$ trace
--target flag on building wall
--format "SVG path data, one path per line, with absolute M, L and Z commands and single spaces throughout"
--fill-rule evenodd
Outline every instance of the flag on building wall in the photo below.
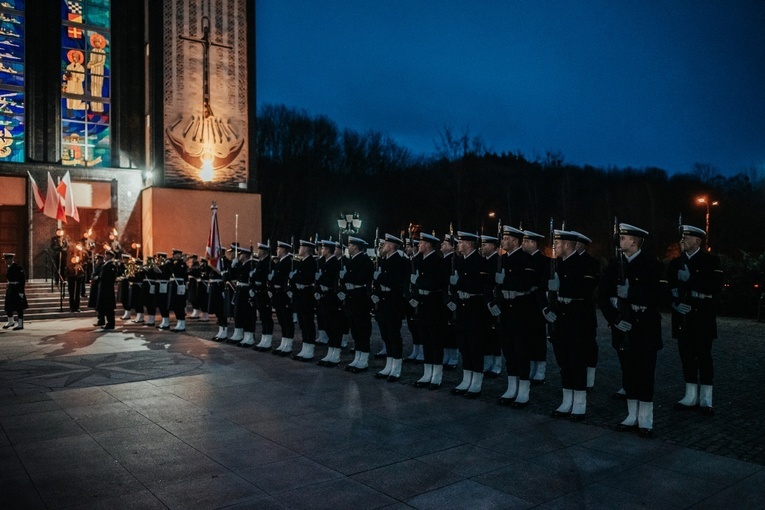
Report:
M 43 211 L 45 206 L 45 200 L 40 191 L 38 186 L 36 182 L 29 171 L 28 173 L 32 189 L 34 199 L 39 211 Z
M 59 184 L 56 190 L 61 197 L 62 202 L 64 206 L 65 215 L 72 217 L 75 221 L 79 222 L 79 215 L 78 210 L 75 204 L 73 194 L 70 174 L 68 170 Z
M 212 213 L 211 225 L 206 248 L 206 255 L 209 265 L 214 268 L 220 270 L 219 263 L 220 239 L 217 216 L 217 206 L 214 202 L 211 207 Z
M 43 212 L 45 216 L 62 221 L 66 223 L 65 209 L 55 184 L 49 172 L 48 173 L 48 186 L 46 192 L 46 198 Z

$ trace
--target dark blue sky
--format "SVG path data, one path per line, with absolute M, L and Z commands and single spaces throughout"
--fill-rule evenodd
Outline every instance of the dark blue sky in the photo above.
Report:
M 586 1 L 554 0 L 257 0 L 257 102 L 284 105 L 329 117 L 342 128 L 380 131 L 417 154 L 433 153 L 439 131 L 448 126 L 460 134 L 466 127 L 495 152 L 519 151 L 533 160 L 549 150 L 562 152 L 566 162 L 598 166 L 660 167 L 672 172 L 688 172 L 695 162 L 713 164 L 729 176 L 754 165 L 765 175 L 765 0 Z

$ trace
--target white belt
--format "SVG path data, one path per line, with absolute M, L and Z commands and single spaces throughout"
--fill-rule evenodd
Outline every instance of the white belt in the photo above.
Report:
M 712 295 L 700 293 L 695 291 L 691 291 L 690 293 L 690 297 L 692 298 L 701 299 L 712 299 L 713 297 Z
M 366 285 L 357 285 L 349 283 L 345 283 L 345 287 L 347 290 L 351 290 L 360 289 L 366 288 Z
M 466 292 L 462 291 L 458 291 L 457 293 L 460 300 L 466 300 L 475 297 L 480 297 L 483 295 L 479 294 L 473 294 Z
M 432 290 L 434 291 L 419 289 L 418 292 L 419 296 L 420 295 L 426 296 L 431 294 L 434 293 L 440 292 L 440 290 Z
M 206 281 L 209 283 L 219 283 L 223 281 L 224 280 L 218 279 L 211 279 Z
M 16 285 L 22 283 L 20 282 L 6 282 L 10 285 Z
M 324 292 L 328 292 L 330 290 L 328 286 L 322 285 L 320 285 L 320 290 Z
M 571 304 L 572 302 L 579 301 L 584 301 L 584 299 L 582 298 L 572 298 L 562 297 L 558 296 L 558 302 L 565 304 Z
M 309 287 L 313 287 L 313 284 L 309 284 L 305 285 L 301 284 L 295 284 L 296 288 L 299 290 L 303 290 Z
M 169 283 L 169 280 L 155 280 L 156 282 L 163 283 Z
M 236 287 L 249 287 L 249 283 L 239 282 L 237 282 L 236 285 Z
M 648 308 L 648 306 L 644 306 L 636 305 L 632 304 L 634 305 L 630 305 L 632 310 L 636 312 L 643 312 L 647 310 Z
M 274 288 L 276 289 L 280 289 L 283 287 L 280 285 L 274 285 Z

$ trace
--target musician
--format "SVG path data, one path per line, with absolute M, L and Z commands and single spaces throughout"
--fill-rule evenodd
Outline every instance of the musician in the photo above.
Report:
M 145 280 L 147 272 L 143 265 L 143 261 L 139 259 L 134 259 L 131 264 L 130 269 L 126 275 L 130 284 L 129 295 L 129 308 L 136 311 L 136 318 L 131 322 L 140 324 L 144 322 L 144 316 L 143 281 Z
M 340 289 L 336 296 L 344 303 L 345 316 L 347 317 L 351 335 L 355 346 L 355 356 L 353 362 L 346 366 L 345 370 L 354 373 L 367 372 L 372 328 L 371 321 L 371 302 L 369 294 L 374 271 L 374 264 L 365 252 L 368 245 L 364 240 L 357 237 L 350 236 L 348 242 L 348 257 L 339 273 L 340 281 Z
M 537 284 L 537 275 L 530 255 L 524 251 L 521 246 L 524 236 L 524 232 L 511 226 L 505 225 L 502 230 L 502 247 L 505 251 L 499 271 L 495 274 L 495 282 L 498 291 L 499 325 L 499 336 L 508 376 L 507 390 L 498 400 L 498 404 L 521 408 L 527 406 L 529 401 L 530 383 L 530 331 L 536 314 L 538 314 L 536 300 L 531 290 Z
M 315 308 L 314 287 L 317 269 L 317 262 L 314 256 L 316 243 L 300 239 L 298 255 L 301 259 L 290 274 L 290 279 L 293 307 L 298 319 L 298 324 L 301 330 L 302 344 L 300 352 L 292 358 L 298 361 L 308 362 L 313 360 L 314 356 L 316 337 L 316 327 L 314 322 Z
M 702 248 L 707 235 L 703 229 L 689 225 L 681 225 L 681 245 L 682 254 L 671 261 L 667 269 L 667 282 L 671 292 L 672 312 L 672 334 L 677 340 L 686 388 L 684 397 L 675 404 L 675 409 L 684 410 L 699 406 L 703 414 L 714 415 L 712 396 L 714 371 L 712 353 L 712 343 L 717 337 L 717 328 L 715 299 L 722 290 L 723 276 L 720 264 L 720 259 Z
M 318 365 L 328 367 L 338 366 L 340 359 L 342 338 L 343 334 L 344 314 L 341 301 L 337 297 L 337 291 L 341 262 L 335 255 L 335 250 L 340 243 L 324 240 L 320 244 L 323 263 L 316 279 L 316 291 L 314 296 L 317 302 L 317 319 L 322 316 L 322 321 L 325 326 L 328 339 L 328 351 L 325 357 L 318 361 Z
M 57 287 L 64 279 L 64 275 L 67 261 L 68 245 L 68 241 L 64 234 L 63 229 L 59 228 L 56 231 L 54 236 L 50 240 L 50 248 L 54 265 L 55 281 Z
M 114 287 L 118 273 L 118 269 L 114 259 L 115 253 L 110 250 L 106 250 L 104 254 L 104 262 L 98 275 L 98 294 L 96 306 L 99 316 L 104 318 L 103 330 L 111 330 L 115 329 L 115 316 L 116 300 Z
M 103 314 L 99 311 L 97 306 L 99 290 L 100 273 L 104 263 L 104 254 L 98 253 L 95 257 L 95 264 L 91 276 L 90 293 L 88 297 L 88 308 L 95 309 L 97 313 L 97 322 L 93 326 L 102 326 L 106 323 Z
M 555 275 L 548 281 L 547 290 L 557 293 L 557 302 L 548 304 L 543 310 L 544 317 L 550 323 L 556 323 L 551 338 L 557 364 L 561 370 L 562 392 L 563 398 L 560 406 L 551 413 L 555 417 L 569 417 L 573 421 L 582 421 L 586 413 L 586 364 L 585 359 L 588 318 L 586 301 L 591 298 L 592 281 L 596 277 L 582 261 L 575 251 L 578 235 L 570 231 L 554 230 L 555 251 L 557 255 Z
M 658 308 L 662 295 L 662 263 L 641 250 L 648 231 L 622 222 L 618 227 L 619 247 L 616 258 L 610 261 L 600 282 L 598 295 L 600 308 L 612 331 L 612 346 L 616 349 L 622 371 L 623 386 L 626 393 L 628 416 L 616 426 L 619 431 L 637 430 L 642 436 L 649 437 L 653 434 L 653 397 L 657 352 L 662 348 L 661 319 Z
M 118 284 L 117 289 L 118 302 L 122 305 L 124 312 L 120 320 L 130 320 L 131 316 L 130 310 L 130 283 L 127 277 L 127 272 L 131 257 L 129 254 L 122 253 L 119 259 L 115 259 L 114 263 L 117 269 L 117 280 Z
M 574 231 L 578 236 L 576 244 L 576 252 L 583 260 L 584 264 L 588 266 L 588 273 L 594 274 L 596 278 L 586 281 L 592 284 L 592 288 L 589 293 L 590 297 L 586 302 L 588 309 L 589 326 L 587 331 L 588 347 L 586 355 L 587 375 L 587 390 L 589 391 L 594 387 L 596 370 L 598 359 L 597 326 L 597 320 L 596 307 L 594 297 L 594 292 L 601 278 L 600 267 L 600 262 L 586 251 L 592 241 L 590 238 L 578 232 Z
M 406 314 L 405 308 L 406 304 L 404 296 L 410 274 L 410 262 L 399 251 L 403 243 L 402 239 L 391 234 L 385 234 L 383 244 L 378 253 L 377 267 L 373 274 L 374 288 L 371 298 L 376 307 L 375 317 L 379 327 L 381 337 L 385 345 L 386 359 L 386 366 L 374 376 L 379 379 L 385 379 L 389 382 L 394 382 L 400 379 L 403 354 L 403 342 L 401 334 L 401 326 Z
M 280 344 L 271 354 L 282 356 L 291 356 L 295 329 L 293 318 L 293 311 L 291 299 L 288 294 L 289 288 L 289 276 L 293 268 L 293 262 L 292 247 L 290 243 L 277 241 L 277 259 L 269 277 L 269 292 L 281 331 L 282 336 Z
M 409 304 L 416 310 L 416 317 L 421 339 L 423 343 L 424 357 L 423 374 L 421 378 L 413 383 L 414 387 L 428 388 L 433 391 L 439 389 L 442 383 L 444 354 L 443 337 L 451 313 L 445 305 L 444 292 L 448 278 L 450 268 L 438 254 L 437 249 L 442 241 L 433 235 L 421 232 L 420 236 L 419 251 L 420 255 L 414 268 L 414 273 L 409 277 L 412 285 Z
M 456 261 L 456 269 L 449 279 L 453 295 L 447 305 L 452 312 L 456 312 L 455 326 L 463 365 L 463 378 L 460 384 L 451 390 L 452 395 L 463 395 L 467 398 L 477 398 L 481 392 L 483 377 L 483 344 L 480 338 L 482 323 L 488 315 L 484 298 L 484 292 L 486 288 L 486 277 L 481 275 L 482 265 L 482 258 L 477 249 L 479 238 L 477 234 L 466 232 L 458 232 L 458 242 L 457 249 L 459 256 Z
M 260 320 L 262 329 L 260 342 L 253 348 L 258 351 L 265 352 L 271 350 L 274 325 L 272 305 L 268 292 L 268 279 L 272 269 L 272 259 L 269 244 L 258 243 L 258 252 L 257 256 L 258 260 L 255 271 L 250 274 L 250 296 L 254 303 L 254 307 Z
M 166 330 L 170 329 L 169 317 L 171 293 L 170 282 L 173 272 L 173 267 L 172 259 L 167 259 L 167 252 L 157 252 L 156 255 L 158 273 L 156 283 L 155 303 L 162 319 L 160 324 L 156 327 L 161 330 Z
M 446 321 L 442 326 L 442 334 L 444 351 L 442 363 L 445 370 L 452 370 L 456 369 L 459 359 L 459 345 L 456 338 L 454 324 L 452 320 L 452 313 L 448 313 L 445 317 Z M 449 289 L 449 279 L 455 268 L 456 254 L 455 250 L 457 241 L 454 235 L 446 233 L 440 247 L 444 267 L 443 298 L 444 304 L 449 301 L 448 293 Z
M 176 318 L 176 326 L 170 330 L 177 333 L 185 331 L 185 324 L 187 293 L 187 267 L 186 263 L 183 259 L 183 251 L 179 249 L 173 249 L 172 253 L 170 281 L 170 286 L 168 295 L 169 299 L 168 307 L 172 310 Z
M 25 289 L 26 276 L 22 266 L 15 262 L 15 253 L 3 253 L 4 261 L 7 267 L 7 285 L 4 305 L 8 320 L 3 329 L 23 330 L 23 312 L 28 306 Z M 16 315 L 18 321 L 14 321 L 14 314 Z
M 546 305 L 547 282 L 550 275 L 550 258 L 542 254 L 539 248 L 540 244 L 544 238 L 541 234 L 528 230 L 524 230 L 524 237 L 522 243 L 522 249 L 531 256 L 531 260 L 537 279 L 531 290 L 535 298 L 539 312 L 532 315 L 529 325 L 528 339 L 530 362 L 530 381 L 532 385 L 541 385 L 545 383 L 546 374 L 547 342 L 546 322 L 541 312 Z
M 497 378 L 501 372 L 502 356 L 497 328 L 497 316 L 494 316 L 488 308 L 484 314 L 484 318 L 481 322 L 482 328 L 481 337 L 483 341 L 483 373 L 486 378 Z M 494 288 L 495 275 L 501 262 L 498 250 L 499 244 L 499 238 L 482 234 L 480 251 L 482 258 L 481 273 L 486 286 L 484 292 L 486 300 L 491 300 Z M 495 313 L 499 311 L 497 307 Z
M 75 258 L 66 268 L 67 284 L 70 312 L 80 312 L 80 308 L 81 290 L 85 283 L 85 272 L 81 262 Z

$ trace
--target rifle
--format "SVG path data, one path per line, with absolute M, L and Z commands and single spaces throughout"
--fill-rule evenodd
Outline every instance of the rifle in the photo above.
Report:
M 502 222 L 501 217 L 498 221 L 498 230 L 497 237 L 499 246 L 497 252 L 498 259 L 497 260 L 497 273 L 501 273 L 503 271 L 502 250 L 501 246 L 502 234 Z M 501 293 L 500 287 L 495 281 L 494 286 L 494 294 L 495 302 L 499 304 Z
M 689 291 L 687 282 L 684 282 L 677 279 L 678 289 L 678 296 L 675 302 L 676 305 L 686 303 L 688 297 Z M 686 330 L 687 314 L 681 314 L 681 320 L 678 329 L 681 330 Z M 678 219 L 678 230 L 682 240 L 682 226 L 683 225 L 682 214 L 680 211 Z M 681 247 L 680 257 L 684 257 L 684 253 Z
M 618 219 L 615 215 L 614 222 L 614 229 L 613 234 L 615 245 L 615 255 L 617 262 L 617 285 L 624 285 L 626 281 L 626 268 L 625 259 L 620 245 L 619 226 Z M 618 313 L 617 320 L 617 324 L 622 321 L 629 321 L 631 309 L 629 304 L 623 299 L 616 296 Z M 617 349 L 620 350 L 626 350 L 632 347 L 628 331 L 622 333 Z
M 554 230 L 554 220 L 551 216 L 549 227 L 552 255 L 550 263 L 550 279 L 554 279 L 557 271 L 557 256 L 554 241 L 555 241 Z M 558 303 L 558 295 L 557 291 L 551 291 L 548 289 L 546 293 L 549 311 L 557 313 Z M 547 327 L 547 336 L 549 341 L 553 337 L 555 330 L 555 322 L 548 322 Z

